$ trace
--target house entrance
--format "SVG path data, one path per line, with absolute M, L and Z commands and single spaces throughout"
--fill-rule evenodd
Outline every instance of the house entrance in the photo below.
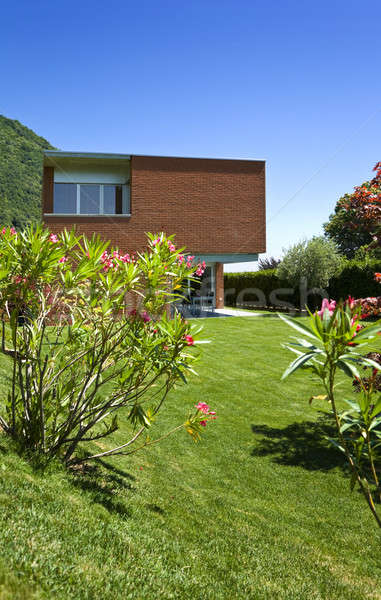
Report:
M 215 264 L 207 264 L 204 272 L 202 276 L 196 277 L 196 281 L 188 281 L 188 300 L 190 305 L 194 307 L 199 307 L 201 311 L 204 310 L 213 310 L 216 304 L 215 300 L 216 296 L 215 283 Z

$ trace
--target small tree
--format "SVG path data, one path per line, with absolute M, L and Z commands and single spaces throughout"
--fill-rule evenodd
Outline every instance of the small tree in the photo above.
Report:
M 379 510 L 381 501 L 381 452 L 381 400 L 378 385 L 381 366 L 373 352 L 364 357 L 361 352 L 369 343 L 373 343 L 381 331 L 381 321 L 367 326 L 361 326 L 361 307 L 349 298 L 346 303 L 337 305 L 335 301 L 324 300 L 320 311 L 310 314 L 309 324 L 305 324 L 280 315 L 283 320 L 304 337 L 295 338 L 285 346 L 297 356 L 283 374 L 283 380 L 299 369 L 307 370 L 313 378 L 320 380 L 324 390 L 324 395 L 314 396 L 309 401 L 325 400 L 329 403 L 336 430 L 336 437 L 329 441 L 344 454 L 351 472 L 350 488 L 359 487 L 377 524 L 381 529 L 381 511 Z M 338 404 L 338 389 L 340 382 L 340 373 L 355 379 L 357 383 L 357 394 L 349 400 L 345 399 L 347 409 L 340 411 Z M 367 373 L 364 376 L 364 366 Z M 369 370 L 372 375 L 368 376 Z
M 280 279 L 286 280 L 296 287 L 300 284 L 301 280 L 306 280 L 309 286 L 313 288 L 321 288 L 327 286 L 330 278 L 337 273 L 342 264 L 342 258 L 335 243 L 321 236 L 319 237 L 314 237 L 309 241 L 305 240 L 300 242 L 289 248 L 286 252 L 282 261 L 277 269 L 277 274 Z
M 2 326 L 1 351 L 7 363 L 11 385 L 5 403 L 0 403 L 0 427 L 15 440 L 19 449 L 49 459 L 57 456 L 68 465 L 104 455 L 128 454 L 157 441 L 143 438 L 163 406 L 168 393 L 178 382 L 185 381 L 197 356 L 192 350 L 197 332 L 177 314 L 172 320 L 166 317 L 167 305 L 179 296 L 183 280 L 203 271 L 203 266 L 193 266 L 192 259 L 175 248 L 171 237 L 149 234 L 147 251 L 133 257 L 108 248 L 108 244 L 95 237 L 90 240 L 66 231 L 58 236 L 40 228 L 30 228 L 19 234 L 12 229 L 3 229 L 0 239 L 0 303 Z M 131 436 L 121 446 L 90 456 L 84 456 L 84 444 L 106 437 L 118 428 L 118 411 L 123 408 L 131 425 Z M 207 421 L 215 416 L 205 403 L 199 403 L 183 423 L 173 430 L 185 428 L 196 441 Z M 126 306 L 126 293 L 136 306 Z
M 267 257 L 259 259 L 258 264 L 258 270 L 265 270 L 276 269 L 279 265 L 281 261 L 272 256 L 268 257 Z

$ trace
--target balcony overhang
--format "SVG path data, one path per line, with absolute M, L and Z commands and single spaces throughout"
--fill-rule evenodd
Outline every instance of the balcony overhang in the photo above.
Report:
M 196 258 L 201 261 L 205 261 L 207 263 L 215 263 L 217 262 L 227 264 L 231 263 L 250 262 L 258 260 L 258 253 L 243 254 L 241 253 L 232 253 L 210 254 L 199 254 L 195 253 Z
M 66 164 L 89 165 L 105 165 L 105 163 L 111 166 L 130 162 L 131 155 L 123 154 L 104 153 L 84 152 L 72 152 L 49 150 L 44 150 L 44 166 L 58 167 Z

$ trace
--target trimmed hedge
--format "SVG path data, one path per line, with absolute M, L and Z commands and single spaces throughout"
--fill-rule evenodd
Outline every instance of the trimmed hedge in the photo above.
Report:
M 276 274 L 276 268 L 262 271 L 238 273 L 228 273 L 224 274 L 225 296 L 225 305 L 230 306 L 242 306 L 262 308 L 287 306 L 287 302 L 296 307 L 300 307 L 300 289 L 293 290 L 289 282 L 280 280 Z M 367 262 L 353 260 L 345 262 L 344 266 L 339 274 L 331 279 L 327 291 L 330 298 L 336 300 L 345 299 L 350 295 L 356 298 L 363 298 L 381 295 L 381 285 L 374 280 L 374 272 L 381 272 L 381 260 L 375 259 Z M 313 309 L 320 304 L 321 300 L 320 296 L 309 295 L 308 299 L 309 305 Z M 288 288 L 289 293 L 285 293 Z
M 225 297 L 225 304 L 229 306 L 253 306 L 259 308 L 272 307 L 279 306 L 274 297 L 275 291 L 284 288 L 289 290 L 292 286 L 287 282 L 281 281 L 276 274 L 276 269 L 269 269 L 261 271 L 237 273 L 228 273 L 224 275 Z M 295 304 L 295 294 L 292 289 L 289 294 L 279 294 L 279 300 Z
M 372 297 L 381 295 L 381 285 L 374 280 L 374 272 L 381 272 L 381 261 L 378 259 L 373 259 L 366 263 L 354 260 L 347 261 L 344 267 L 339 274 L 330 280 L 328 291 L 331 298 L 336 300 L 345 299 L 350 295 L 355 298 L 359 298 Z

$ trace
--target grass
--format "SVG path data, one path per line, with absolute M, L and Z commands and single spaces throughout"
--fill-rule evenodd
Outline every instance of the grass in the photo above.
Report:
M 156 427 L 159 434 L 178 422 L 197 401 L 205 401 L 218 411 L 219 420 L 209 425 L 201 442 L 195 445 L 183 432 L 138 455 L 103 460 L 84 473 L 70 474 L 55 465 L 45 474 L 33 470 L 27 462 L 10 451 L 4 436 L 0 437 L 0 600 L 39 599 L 203 599 L 377 599 L 381 597 L 380 535 L 359 493 L 349 493 L 348 477 L 341 456 L 324 441 L 331 426 L 320 418 L 318 410 L 307 403 L 310 395 L 319 391 L 302 373 L 282 384 L 280 375 L 292 357 L 280 344 L 293 332 L 278 319 L 229 318 L 204 320 L 204 337 L 211 340 L 199 366 L 200 377 L 172 393 L 165 416 Z M 100 447 L 124 441 L 123 427 L 104 443 Z M 6 372 L 1 373 L 0 383 L 5 384 Z

